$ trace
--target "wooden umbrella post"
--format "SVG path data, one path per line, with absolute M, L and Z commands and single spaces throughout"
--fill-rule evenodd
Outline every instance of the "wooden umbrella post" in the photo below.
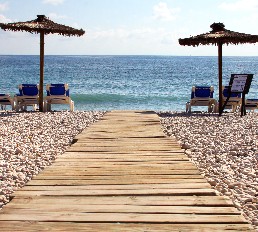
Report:
M 42 112 L 43 112 L 43 92 L 44 76 L 44 32 L 40 32 L 40 76 L 39 93 L 39 111 Z
M 222 42 L 218 42 L 218 71 L 219 87 L 219 116 L 223 115 L 222 114 L 223 109 L 222 94 Z

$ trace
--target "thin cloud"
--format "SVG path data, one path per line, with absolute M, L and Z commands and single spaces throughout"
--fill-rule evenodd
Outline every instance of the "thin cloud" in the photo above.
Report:
M 257 0 L 237 0 L 239 1 L 231 2 L 225 2 L 221 4 L 220 4 L 219 8 L 224 9 L 222 10 L 233 11 L 250 11 L 257 10 L 258 6 L 258 4 Z
M 161 2 L 159 3 L 153 7 L 153 15 L 154 19 L 158 20 L 167 21 L 172 21 L 176 19 L 178 12 L 180 12 L 180 8 L 169 8 L 166 2 Z
M 58 5 L 59 5 L 64 3 L 64 0 L 43 0 L 44 5 L 45 4 Z

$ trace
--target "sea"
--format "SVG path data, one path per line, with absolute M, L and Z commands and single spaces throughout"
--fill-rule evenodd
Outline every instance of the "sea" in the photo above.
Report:
M 190 98 L 192 85 L 213 85 L 215 90 L 214 97 L 218 100 L 218 60 L 217 56 L 136 56 L 91 55 L 80 56 L 72 55 L 46 55 L 44 69 L 44 90 L 47 83 L 69 83 L 70 95 L 75 104 L 75 110 L 85 111 L 94 110 L 108 111 L 111 110 L 143 110 L 166 111 L 185 111 L 185 104 Z M 0 93 L 8 93 L 12 96 L 18 92 L 18 85 L 24 83 L 36 84 L 39 83 L 39 56 L 35 55 L 0 55 Z M 240 56 L 225 56 L 223 59 L 223 85 L 228 85 L 230 80 L 231 74 L 252 74 L 254 75 L 249 93 L 245 98 L 258 98 L 258 57 Z M 67 105 L 56 105 L 54 110 L 64 110 L 69 109 Z M 201 110 L 208 110 L 201 106 Z

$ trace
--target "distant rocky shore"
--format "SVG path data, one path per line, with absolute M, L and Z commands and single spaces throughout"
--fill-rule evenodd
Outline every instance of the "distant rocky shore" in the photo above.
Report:
M 185 153 L 196 166 L 215 190 L 217 190 L 218 194 L 227 196 L 232 199 L 234 204 L 242 213 L 248 221 L 258 228 L 258 136 L 258 113 L 248 113 L 245 117 L 240 117 L 239 113 L 226 113 L 220 117 L 203 113 L 193 114 L 166 112 L 168 113 L 160 113 L 162 125 L 165 133 L 170 136 L 176 137 L 183 149 L 185 149 Z

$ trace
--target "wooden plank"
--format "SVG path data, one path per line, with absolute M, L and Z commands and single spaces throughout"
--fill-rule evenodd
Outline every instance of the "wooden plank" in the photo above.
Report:
M 245 223 L 243 216 L 239 215 L 212 215 L 182 214 L 152 214 L 130 213 L 88 213 L 64 212 L 60 212 L 36 211 L 32 209 L 28 210 L 22 210 L 16 209 L 14 210 L 8 211 L 4 214 L 0 214 L 0 220 L 9 221 L 45 221 L 49 222 L 53 221 L 60 222 L 68 221 L 79 222 L 111 222 L 118 223 L 116 222 L 139 223 L 219 223 L 228 223 L 241 224 Z
M 52 196 L 36 196 L 30 197 L 15 196 L 11 203 L 18 204 L 50 204 L 48 205 L 57 204 L 63 204 L 68 202 L 73 205 L 77 204 L 82 205 L 122 205 L 120 204 L 129 205 L 156 205 L 160 206 L 164 205 L 171 206 L 207 206 L 211 206 L 230 207 L 234 205 L 231 200 L 225 198 L 221 196 L 198 196 L 193 196 L 108 196 L 99 196 L 101 197 L 93 196 L 61 196 L 57 198 Z M 9 204 L 4 207 L 10 206 L 12 204 Z
M 23 191 L 65 191 L 70 190 L 74 191 L 95 190 L 147 190 L 152 189 L 150 190 L 159 189 L 206 189 L 211 187 L 208 183 L 170 183 L 168 184 L 134 184 L 124 185 L 118 184 L 110 185 L 112 184 L 90 185 L 82 185 L 70 186 L 64 185 L 66 186 L 60 186 L 55 185 L 53 186 L 47 185 L 41 186 L 43 185 L 37 186 L 28 185 L 24 187 L 23 186 Z
M 162 206 L 124 205 L 91 205 L 70 204 L 69 201 L 62 204 L 31 204 L 29 205 L 13 204 L 10 206 L 5 208 L 5 213 L 11 212 L 15 210 L 17 213 L 24 214 L 30 213 L 37 214 L 40 212 L 45 211 L 53 213 L 57 212 L 60 213 L 70 213 L 68 212 L 77 213 L 117 213 L 122 213 L 155 214 L 190 214 L 213 215 L 241 215 L 240 211 L 233 207 L 216 207 L 198 206 L 200 207 L 192 206 Z
M 50 171 L 50 169 L 48 172 L 48 169 L 44 170 L 44 175 L 48 176 L 48 175 L 52 176 L 53 174 L 57 175 L 68 176 L 75 175 L 79 176 L 94 175 L 113 175 L 111 176 L 118 175 L 122 175 L 126 176 L 131 175 L 137 176 L 138 175 L 149 175 L 147 174 L 154 175 L 179 175 L 177 176 L 184 175 L 196 175 L 201 173 L 197 170 L 192 169 L 186 170 L 175 169 L 173 170 L 162 170 L 161 168 L 151 169 L 152 168 L 147 169 L 147 168 L 143 170 L 144 169 L 126 170 L 112 170 L 112 168 L 99 167 L 97 168 L 87 168 L 79 170 L 79 169 L 75 170 L 71 170 L 67 169 L 67 170 L 60 169 L 60 171 L 54 170 Z
M 77 171 L 89 169 L 93 169 L 100 168 L 104 170 L 115 170 L 128 172 L 133 171 L 138 171 L 137 168 L 142 169 L 163 171 L 163 170 L 167 171 L 172 170 L 192 170 L 196 171 L 196 167 L 191 163 L 187 163 L 169 164 L 163 164 L 165 163 L 160 164 L 156 164 L 148 165 L 148 163 L 139 163 L 132 165 L 122 165 L 124 164 L 122 161 L 118 167 L 115 166 L 116 163 L 106 163 L 108 164 L 102 163 L 97 162 L 95 163 L 84 164 L 87 166 L 83 167 L 75 167 L 72 169 L 68 167 L 64 167 L 59 170 L 55 166 L 51 166 L 45 169 L 45 171 L 63 171 L 64 169 L 69 170 L 73 170 Z
M 196 170 L 196 167 L 191 163 L 181 162 L 183 163 L 177 162 L 179 163 L 161 162 L 149 162 L 149 165 L 148 162 L 137 162 L 139 163 L 133 162 L 107 162 L 103 163 L 97 162 L 91 162 L 89 163 L 85 163 L 85 165 L 80 165 L 82 166 L 76 165 L 64 166 L 61 168 L 63 172 L 67 170 L 77 171 L 81 171 L 86 169 L 95 168 L 100 168 L 114 170 L 118 169 L 119 170 L 123 168 L 123 167 L 127 169 L 125 171 L 135 170 L 137 168 L 143 169 L 142 168 L 158 170 L 162 167 L 167 170 Z M 52 171 L 59 171 L 57 167 L 54 165 L 50 167 L 45 170 L 49 172 Z
M 180 145 L 176 141 L 174 142 L 170 140 L 167 138 L 161 141 L 159 140 L 161 139 L 156 139 L 154 140 L 141 138 L 140 140 L 133 140 L 133 138 L 128 141 L 129 140 L 117 140 L 119 139 L 114 140 L 114 143 L 111 143 L 111 141 L 103 140 L 92 139 L 78 140 L 72 140 L 74 141 L 73 146 L 84 146 L 86 145 L 91 147 L 96 146 L 103 147 L 119 147 L 127 145 L 125 146 L 138 147 L 146 147 L 149 145 L 153 147 L 154 146 L 159 146 L 161 145 L 165 147 L 169 148 L 173 150 L 173 148 L 180 148 Z
M 137 142 L 138 141 L 131 141 L 133 140 L 128 141 L 124 140 L 125 141 L 117 140 L 116 139 L 115 143 L 110 143 L 110 141 L 106 141 L 86 140 L 79 140 L 79 141 L 74 143 L 73 146 L 79 146 L 77 147 L 84 146 L 93 147 L 97 146 L 101 148 L 102 147 L 106 147 L 113 148 L 124 146 L 141 149 L 142 148 L 150 147 L 155 148 L 155 147 L 159 148 L 160 147 L 164 148 L 173 149 L 180 148 L 179 144 L 177 142 L 173 142 L 168 139 L 163 141 L 163 143 L 157 139 L 156 141 L 150 141 L 146 139 L 146 142 L 148 143 L 144 143 L 144 138 L 142 138 L 142 139 Z
M 166 154 L 165 155 L 161 153 L 156 155 L 149 153 L 150 154 L 146 154 L 134 153 L 136 154 L 129 153 L 131 154 L 125 153 L 106 153 L 104 152 L 101 154 L 93 152 L 94 153 L 88 152 L 90 153 L 84 152 L 77 153 L 72 152 L 68 152 L 63 155 L 58 157 L 59 158 L 53 162 L 55 163 L 62 162 L 77 161 L 77 162 L 90 160 L 94 161 L 105 161 L 109 160 L 120 161 L 146 161 L 162 161 L 183 162 L 189 162 L 190 159 L 183 154 L 178 154 L 174 155 Z
M 165 223 L 167 224 L 139 223 L 135 224 L 133 223 L 127 224 L 129 223 L 88 223 L 60 222 L 47 222 L 25 221 L 1 221 L 1 232 L 20 231 L 30 232 L 41 231 L 74 231 L 97 232 L 103 231 L 122 232 L 138 232 L 149 231 L 156 232 L 187 231 L 192 232 L 207 231 L 211 232 L 228 231 L 236 232 L 237 231 L 253 231 L 249 224 L 244 224 L 171 224 Z
M 72 148 L 80 149 L 80 151 L 86 151 L 89 149 L 90 151 L 101 150 L 103 151 L 105 149 L 113 150 L 114 151 L 118 150 L 120 151 L 122 147 L 124 151 L 125 150 L 128 150 L 133 151 L 131 150 L 142 151 L 146 151 L 150 150 L 157 151 L 164 151 L 162 150 L 168 151 L 172 151 L 170 150 L 176 151 L 180 150 L 181 152 L 181 148 L 178 146 L 174 146 L 170 144 L 164 145 L 159 143 L 155 144 L 144 145 L 140 144 L 120 144 L 122 145 L 117 144 L 113 145 L 95 144 L 80 143 L 76 143 L 68 150 L 72 150 Z
M 96 179 L 98 178 L 88 180 L 86 179 L 81 179 L 80 177 L 67 179 L 63 178 L 58 178 L 54 177 L 38 179 L 30 182 L 25 185 L 28 186 L 74 186 L 93 185 L 105 185 L 103 184 L 110 185 L 119 184 L 123 185 L 140 184 L 170 184 L 172 180 L 166 179 L 131 179 L 132 178 L 124 179 L 118 178 L 116 179 L 111 176 L 109 176 L 110 178 Z M 179 180 L 179 179 L 175 179 L 179 181 L 174 183 L 207 183 L 204 180 L 200 179 L 195 179 L 192 181 L 188 181 L 187 179 L 180 179 L 183 181 L 180 181 Z M 195 180 L 197 181 L 195 182 L 193 181 Z
M 187 196 L 191 195 L 204 196 L 214 196 L 216 195 L 214 191 L 215 190 L 209 189 L 139 189 L 131 190 L 133 189 L 123 190 L 118 189 L 116 190 L 87 190 L 83 189 L 79 191 L 68 189 L 69 190 L 57 191 L 52 190 L 40 191 L 27 191 L 25 190 L 21 191 L 17 191 L 13 194 L 16 196 L 114 196 L 143 195 L 151 195 L 176 196 L 180 196 L 184 195 Z
M 79 151 L 77 152 L 67 151 L 63 154 L 59 156 L 59 158 L 66 157 L 70 157 L 68 156 L 74 157 L 81 156 L 92 157 L 90 156 L 97 157 L 104 157 L 109 155 L 110 158 L 110 156 L 115 157 L 120 157 L 118 156 L 125 157 L 137 157 L 138 155 L 141 157 L 148 157 L 153 156 L 155 157 L 164 156 L 172 158 L 178 156 L 181 158 L 186 157 L 184 158 L 188 158 L 189 157 L 185 156 L 184 151 L 177 151 L 179 150 L 173 151 L 174 150 L 168 151 L 148 151 L 150 152 L 146 151 L 142 152 L 143 151 L 137 151 L 125 152 L 122 150 L 121 150 L 117 152 L 113 151 L 114 152 L 105 152 L 101 151 L 89 152 Z
M 52 175 L 44 175 L 40 174 L 34 177 L 32 181 L 28 182 L 27 185 L 37 185 L 37 181 L 44 181 L 44 185 L 52 185 L 51 183 L 60 181 L 60 184 L 65 183 L 82 181 L 82 183 L 105 184 L 134 184 L 141 183 L 145 184 L 152 183 L 173 183 L 175 179 L 175 183 L 182 179 L 182 183 L 189 182 L 187 183 L 196 182 L 207 182 L 199 175 L 192 175 L 192 179 L 187 178 L 190 175 L 150 175 L 149 178 L 145 175 L 131 175 L 126 178 L 122 175 L 115 175 L 110 174 L 104 175 L 65 175 L 58 175 L 60 174 Z M 43 184 L 38 184 L 41 185 Z
M 44 172 L 45 173 L 41 172 L 34 178 L 37 178 L 44 175 L 49 176 L 72 176 L 71 173 L 75 176 L 90 176 L 95 175 L 93 176 L 97 177 L 97 175 L 102 176 L 125 176 L 125 175 L 137 178 L 142 178 L 150 176 L 150 178 L 156 178 L 154 177 L 160 178 L 164 175 L 164 178 L 188 178 L 192 176 L 193 176 L 193 179 L 199 178 L 203 178 L 198 170 L 190 169 L 183 170 L 179 169 L 179 170 L 174 169 L 170 170 L 165 170 L 167 169 L 162 170 L 159 168 L 153 168 L 143 167 L 140 169 L 135 166 L 135 171 L 133 168 L 128 170 L 124 167 L 122 165 L 121 169 L 118 167 L 114 166 L 113 170 L 109 167 L 102 165 L 104 166 L 96 167 L 87 167 L 74 170 L 66 169 L 65 171 L 61 168 L 56 168 L 61 170 L 60 171 L 53 169 L 51 169 L 47 167 L 44 171 Z
M 124 175 L 139 174 L 151 174 L 153 171 L 153 175 L 157 175 L 155 174 L 162 175 L 181 175 L 200 174 L 200 172 L 195 169 L 190 165 L 184 168 L 183 166 L 179 166 L 177 170 L 175 165 L 175 167 L 170 166 L 172 167 L 166 166 L 162 171 L 162 165 L 149 166 L 147 165 L 106 165 L 96 164 L 96 165 L 81 167 L 73 167 L 69 169 L 69 166 L 68 168 L 64 167 L 56 168 L 47 168 L 43 171 L 47 174 L 56 173 L 60 173 L 60 175 L 64 175 L 69 174 L 70 176 L 73 172 L 76 175 L 86 175 L 90 173 L 92 173 L 97 174 L 99 171 L 99 174 L 116 174 L 123 173 Z M 58 170 L 56 169 L 60 169 L 60 171 Z
M 193 176 L 193 179 L 200 179 L 200 175 L 198 176 L 199 173 L 189 171 L 180 174 L 176 174 L 176 172 L 163 172 L 152 171 L 155 173 L 147 172 L 135 173 L 129 174 L 125 172 L 117 172 L 111 173 L 107 171 L 105 172 L 100 172 L 98 175 L 97 171 L 87 171 L 89 172 L 85 172 L 63 173 L 46 173 L 46 176 L 41 173 L 37 176 L 33 177 L 33 180 L 39 180 L 64 179 L 71 180 L 75 179 L 88 180 L 108 180 L 112 179 L 117 180 L 119 184 L 120 182 L 118 181 L 136 180 L 134 181 L 147 179 L 149 178 L 146 178 L 146 174 L 150 173 L 150 177 L 149 179 L 156 179 L 154 178 L 160 179 L 160 176 L 164 175 L 164 179 L 174 179 L 174 178 L 178 179 L 183 178 L 187 179 L 188 176 L 191 175 Z M 127 175 L 127 180 L 125 180 L 125 175 Z
M 114 157 L 110 158 L 112 157 L 102 158 L 104 157 L 94 158 L 94 159 L 86 157 L 82 157 L 81 159 L 75 160 L 74 158 L 72 159 L 61 159 L 54 163 L 52 166 L 60 165 L 64 165 L 68 164 L 73 165 L 79 165 L 83 163 L 83 165 L 91 163 L 108 163 L 106 162 L 115 163 L 119 163 L 128 162 L 136 164 L 136 165 L 142 163 L 160 163 L 175 164 L 186 163 L 190 161 L 188 160 L 182 160 L 182 158 L 179 158 L 175 159 L 164 157 L 166 158 L 156 157 L 149 158 L 141 157 L 133 158 L 132 156 L 131 158 L 125 157 L 117 157 L 119 158 Z
M 88 180 L 82 179 L 78 177 L 78 178 L 71 179 L 61 178 L 49 179 L 45 178 L 42 180 L 38 179 L 34 179 L 33 181 L 28 182 L 26 186 L 53 186 L 51 185 L 58 186 L 64 186 L 85 185 L 97 185 L 104 184 L 108 185 L 121 184 L 127 185 L 144 184 L 158 184 L 183 183 L 208 183 L 203 179 L 164 179 L 166 178 L 160 179 L 156 178 L 148 179 L 147 178 L 143 179 L 133 179 L 129 178 L 127 179 L 123 178 L 117 179 L 112 178 L 108 178 L 100 180 L 99 176 L 98 179 Z
M 178 161 L 183 161 L 187 160 L 188 162 L 189 158 L 183 153 L 169 153 L 165 152 L 155 154 L 155 152 L 145 153 L 134 152 L 126 153 L 118 152 L 120 153 L 112 152 L 101 152 L 103 153 L 97 152 L 73 152 L 65 151 L 67 152 L 59 156 L 57 160 L 53 161 L 56 162 L 61 161 L 66 159 L 67 157 L 67 160 L 71 159 L 77 159 L 78 161 L 81 159 L 124 159 L 144 159 L 144 158 L 152 160 L 153 159 L 166 159 Z
M 169 167 L 172 168 L 175 166 L 182 167 L 182 166 L 186 168 L 187 169 L 191 168 L 196 169 L 196 168 L 193 164 L 188 162 L 188 163 L 184 161 L 180 162 L 170 161 L 144 161 L 125 161 L 127 160 L 122 161 L 118 161 L 106 160 L 107 161 L 98 162 L 100 161 L 82 162 L 65 162 L 59 163 L 59 162 L 52 165 L 51 168 L 57 168 L 55 167 L 60 166 L 63 168 L 67 168 L 65 167 L 72 168 L 79 168 L 83 167 L 84 168 L 89 167 L 103 166 L 103 165 L 107 167 L 109 166 L 113 167 L 113 165 L 126 166 L 132 165 L 141 167 L 143 166 L 147 166 L 152 165 L 153 167 L 161 165 L 165 164 L 164 165 L 164 166 L 168 165 L 172 165 Z
M 102 148 L 97 147 L 79 146 L 70 146 L 72 147 L 68 148 L 68 152 L 71 151 L 75 152 L 78 151 L 88 152 L 101 151 L 105 152 L 109 151 L 111 152 L 115 151 L 117 152 L 121 150 L 121 147 L 100 147 Z M 138 152 L 139 151 L 148 151 L 146 152 L 152 151 L 156 151 L 160 152 L 165 151 L 171 152 L 172 150 L 172 149 L 168 147 L 168 148 L 163 147 L 158 148 L 152 147 L 145 147 L 147 148 L 134 149 Z M 122 151 L 125 152 L 127 151 L 131 153 L 132 149 L 133 151 L 132 147 L 123 147 Z M 181 151 L 181 148 L 173 148 L 173 151 Z

